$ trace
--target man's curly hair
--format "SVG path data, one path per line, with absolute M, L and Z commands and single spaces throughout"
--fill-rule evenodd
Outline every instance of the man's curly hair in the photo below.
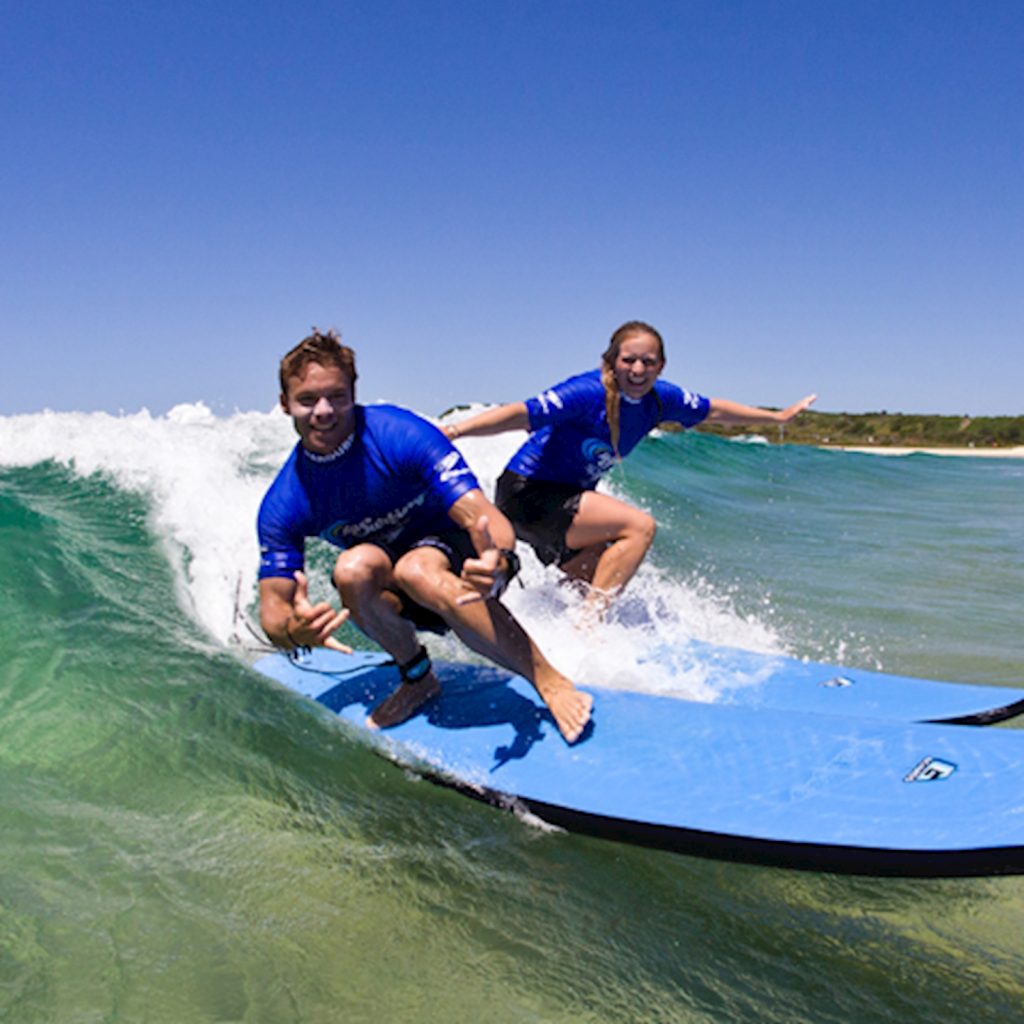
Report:
M 341 334 L 334 328 L 323 331 L 314 326 L 311 334 L 302 340 L 282 358 L 279 369 L 279 381 L 282 396 L 287 394 L 287 382 L 289 378 L 300 375 L 309 363 L 316 363 L 326 366 L 335 366 L 342 370 L 353 389 L 357 378 L 354 351 L 341 343 Z

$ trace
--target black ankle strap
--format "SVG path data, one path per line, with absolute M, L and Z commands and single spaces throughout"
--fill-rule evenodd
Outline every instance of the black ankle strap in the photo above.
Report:
M 413 684 L 419 682 L 431 671 L 432 663 L 426 648 L 421 645 L 417 654 L 413 659 L 403 665 L 398 665 L 401 678 L 403 682 Z

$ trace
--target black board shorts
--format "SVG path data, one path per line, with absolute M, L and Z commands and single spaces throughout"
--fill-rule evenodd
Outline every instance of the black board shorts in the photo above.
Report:
M 403 554 L 418 548 L 433 547 L 445 554 L 455 575 L 460 575 L 465 559 L 477 557 L 475 547 L 467 531 L 454 529 L 440 534 L 424 537 L 409 545 L 396 548 L 378 544 L 388 555 L 394 564 Z M 401 602 L 400 615 L 418 630 L 443 635 L 451 628 L 440 615 L 418 603 L 401 590 L 394 590 Z
M 541 563 L 562 565 L 579 554 L 579 550 L 567 547 L 566 534 L 578 511 L 583 490 L 577 485 L 528 478 L 506 469 L 497 482 L 495 504 L 512 523 L 517 537 L 530 544 Z

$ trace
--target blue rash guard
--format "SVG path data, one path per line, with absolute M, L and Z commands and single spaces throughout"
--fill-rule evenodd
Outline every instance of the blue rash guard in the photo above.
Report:
M 407 410 L 388 405 L 356 406 L 354 432 L 334 454 L 319 457 L 297 444 L 264 497 L 257 520 L 261 554 L 259 578 L 290 577 L 304 566 L 305 538 L 316 535 L 341 548 L 367 542 L 377 544 L 396 557 L 424 538 L 457 530 L 447 511 L 462 495 L 480 486 L 462 457 L 440 430 Z
M 526 401 L 531 435 L 510 460 L 506 469 L 527 478 L 578 486 L 582 490 L 593 490 L 598 481 L 615 463 L 600 370 L 594 370 L 571 378 Z M 703 421 L 711 411 L 709 399 L 659 379 L 652 390 L 637 402 L 621 396 L 618 453 L 624 458 L 659 422 L 669 421 L 690 428 Z

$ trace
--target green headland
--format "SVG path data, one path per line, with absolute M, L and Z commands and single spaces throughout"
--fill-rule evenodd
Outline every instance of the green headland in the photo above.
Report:
M 783 442 L 801 444 L 864 447 L 1006 448 L 1024 446 L 1024 416 L 977 417 L 873 412 L 860 414 L 819 412 L 809 409 L 784 427 L 774 425 L 727 427 L 703 424 L 697 427 L 698 431 L 730 437 L 756 435 L 774 443 Z

